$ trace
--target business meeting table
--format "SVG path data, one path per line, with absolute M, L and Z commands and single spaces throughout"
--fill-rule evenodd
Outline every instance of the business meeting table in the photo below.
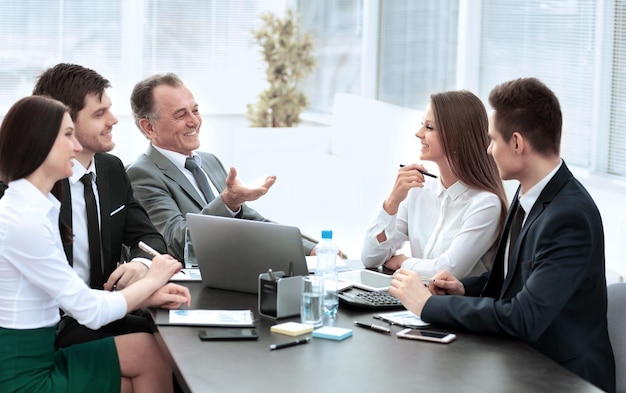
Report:
M 395 334 L 402 327 L 392 326 L 390 335 L 380 333 L 352 325 L 354 320 L 388 326 L 372 317 L 376 312 L 340 305 L 337 317 L 329 324 L 353 329 L 353 336 L 340 341 L 312 337 L 311 343 L 270 351 L 270 345 L 293 341 L 294 337 L 270 332 L 270 327 L 275 324 L 290 321 L 300 321 L 298 316 L 276 320 L 259 317 L 257 295 L 207 288 L 198 282 L 185 283 L 192 293 L 192 309 L 251 309 L 255 315 L 258 340 L 248 341 L 200 341 L 198 334 L 199 327 L 157 325 L 155 335 L 162 349 L 170 356 L 178 382 L 184 392 L 277 392 L 482 392 L 601 392 L 597 388 L 570 372 L 524 343 L 515 340 L 456 332 L 458 338 L 450 344 L 443 344 L 397 338 Z M 155 318 L 168 310 L 151 310 Z

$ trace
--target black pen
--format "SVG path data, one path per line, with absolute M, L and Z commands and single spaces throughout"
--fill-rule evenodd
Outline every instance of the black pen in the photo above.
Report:
M 417 169 L 418 171 L 419 172 L 424 175 L 427 176 L 437 179 L 437 176 L 433 174 L 423 171 L 419 169 Z M 405 167 L 405 165 L 404 164 L 400 164 L 400 167 Z
M 391 330 L 388 328 L 382 326 L 371 324 L 369 324 L 357 321 L 353 321 L 354 325 L 372 330 L 385 334 L 390 334 Z
M 285 343 L 277 344 L 271 344 L 270 346 L 270 350 L 276 350 L 307 343 L 310 342 L 311 338 L 307 337 L 303 339 L 298 339 L 294 341 Z

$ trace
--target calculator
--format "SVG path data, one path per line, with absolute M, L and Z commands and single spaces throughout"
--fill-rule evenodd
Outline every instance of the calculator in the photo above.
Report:
M 404 308 L 401 302 L 386 291 L 368 291 L 355 288 L 345 292 L 339 293 L 339 300 L 346 305 L 358 308 L 385 309 L 400 309 Z

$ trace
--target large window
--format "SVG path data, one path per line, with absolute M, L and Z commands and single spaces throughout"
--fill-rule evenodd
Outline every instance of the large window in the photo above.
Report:
M 595 48 L 595 34 L 596 16 L 594 3 L 587 0 L 539 0 L 515 1 L 485 0 L 483 4 L 480 68 L 480 95 L 486 100 L 490 90 L 497 84 L 514 78 L 532 76 L 539 78 L 555 92 L 561 104 L 564 120 L 564 133 L 562 143 L 562 153 L 569 164 L 590 166 L 592 157 L 590 148 L 594 138 L 592 113 L 594 100 L 594 65 L 598 54 Z
M 378 99 L 389 103 L 421 110 L 427 105 L 430 94 L 440 91 L 454 89 L 456 85 L 458 18 L 458 0 L 427 0 L 421 1 L 398 0 L 381 2 L 380 11 L 380 50 L 378 76 Z
M 122 9 L 120 0 L 102 1 L 57 1 L 24 0 L 20 1 L 0 1 L 0 35 L 3 41 L 0 53 L 0 113 L 4 114 L 10 105 L 18 99 L 31 93 L 36 76 L 44 69 L 59 62 L 71 62 L 93 67 L 106 76 L 111 78 L 122 73 L 120 44 L 122 40 Z
M 260 67 L 258 49 L 253 46 L 251 29 L 260 23 L 259 15 L 266 10 L 258 0 L 219 1 L 201 0 L 172 1 L 168 0 L 145 1 L 142 58 L 142 75 L 173 71 L 177 73 L 186 84 L 193 87 L 195 97 L 201 105 L 202 110 L 213 113 L 244 113 L 247 104 L 256 101 L 256 95 L 265 88 L 264 70 Z
M 626 177 L 626 6 L 626 0 L 282 0 L 91 0 L 23 0 L 0 2 L 0 35 L 3 41 L 0 57 L 0 116 L 17 99 L 31 92 L 35 78 L 42 70 L 59 62 L 74 62 L 93 68 L 111 80 L 115 113 L 126 117 L 130 112 L 128 97 L 135 82 L 153 73 L 174 71 L 191 86 L 204 113 L 242 113 L 266 84 L 259 52 L 253 43 L 251 29 L 259 25 L 261 12 L 272 11 L 281 14 L 287 6 L 294 7 L 301 18 L 303 28 L 314 36 L 318 67 L 302 87 L 312 103 L 308 111 L 330 114 L 336 92 L 360 94 L 398 105 L 422 109 L 433 92 L 468 87 L 485 100 L 491 88 L 502 81 L 523 76 L 537 76 L 553 89 L 561 100 L 565 122 L 562 152 L 568 163 L 602 173 Z
M 303 83 L 302 89 L 311 102 L 309 110 L 325 113 L 331 113 L 335 93 L 341 93 L 362 94 L 363 50 L 363 0 L 316 1 L 306 0 L 300 0 L 298 4 L 303 29 L 313 36 L 316 59 L 318 66 L 314 73 Z

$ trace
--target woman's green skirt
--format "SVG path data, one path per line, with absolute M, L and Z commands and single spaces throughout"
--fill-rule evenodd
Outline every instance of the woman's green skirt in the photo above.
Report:
M 56 351 L 54 345 L 56 326 L 43 328 L 22 330 L 0 328 L 0 393 L 21 392 L 28 393 L 45 392 L 107 392 L 116 393 L 120 392 L 121 376 L 118 356 L 113 337 L 75 345 Z

